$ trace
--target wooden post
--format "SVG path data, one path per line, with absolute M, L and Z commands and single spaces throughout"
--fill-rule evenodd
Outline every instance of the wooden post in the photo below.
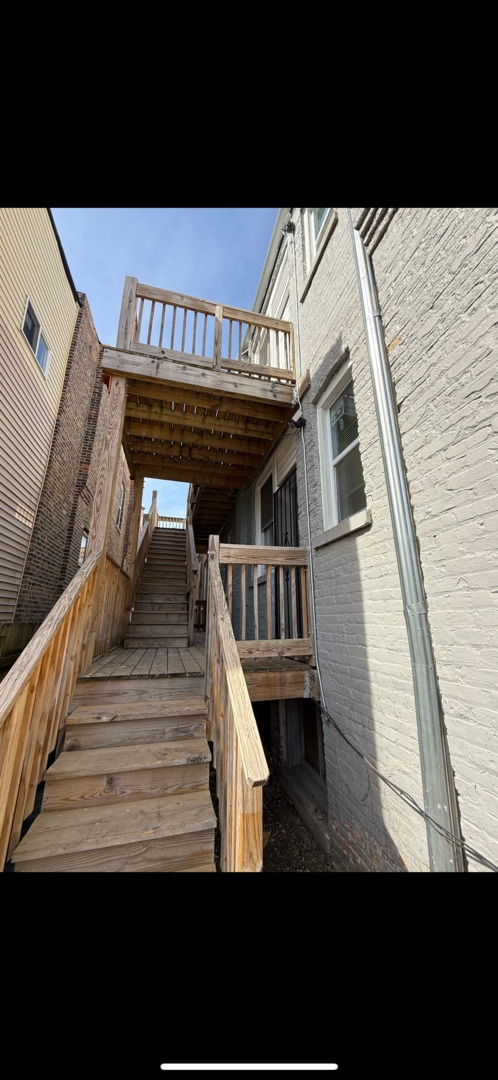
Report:
M 138 475 L 135 479 L 134 484 L 132 520 L 130 526 L 128 550 L 129 558 L 129 582 L 127 593 L 123 623 L 123 630 L 126 634 L 125 616 L 127 624 L 136 589 L 135 570 L 138 539 L 140 528 L 140 524 L 144 479 L 143 475 Z
M 112 377 L 109 395 L 109 407 L 104 448 L 101 456 L 87 544 L 87 556 L 95 551 L 102 551 L 102 556 L 97 574 L 95 597 L 90 624 L 88 651 L 85 657 L 85 666 L 80 673 L 84 674 L 89 671 L 93 657 L 100 602 L 100 594 L 111 519 L 114 489 L 118 468 L 124 423 L 126 402 L 126 379 Z
M 117 338 L 117 348 L 127 350 L 131 348 L 131 342 L 134 338 L 135 333 L 136 311 L 136 291 L 138 279 L 133 277 L 127 276 L 124 285 Z
M 223 307 L 220 305 L 216 305 L 215 316 L 214 343 L 214 353 L 213 358 L 215 369 L 220 367 L 222 343 L 222 333 Z

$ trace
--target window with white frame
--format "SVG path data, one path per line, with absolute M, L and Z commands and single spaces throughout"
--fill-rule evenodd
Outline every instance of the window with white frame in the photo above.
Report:
M 258 354 L 258 363 L 263 366 L 270 366 L 276 368 L 289 368 L 288 343 L 282 331 L 269 330 L 261 328 L 254 332 L 253 354 Z M 290 317 L 289 274 L 287 257 L 285 254 L 267 303 L 262 313 L 268 316 L 288 322 Z
M 48 369 L 49 355 L 49 349 L 45 338 L 42 332 L 41 325 L 35 313 L 31 303 L 28 299 L 26 306 L 22 329 L 25 336 L 31 348 L 42 371 L 46 376 Z
M 307 208 L 304 212 L 304 233 L 306 256 L 305 284 L 300 299 L 304 300 L 326 248 L 329 240 L 337 224 L 338 218 L 337 211 L 333 208 Z
M 308 266 L 311 267 L 320 250 L 325 238 L 327 222 L 332 212 L 332 206 L 310 206 L 307 211 L 308 219 Z
M 324 519 L 324 528 L 328 529 L 353 516 L 366 507 L 365 485 L 359 445 L 358 424 L 351 367 L 350 362 L 339 371 L 318 402 L 318 420 Z

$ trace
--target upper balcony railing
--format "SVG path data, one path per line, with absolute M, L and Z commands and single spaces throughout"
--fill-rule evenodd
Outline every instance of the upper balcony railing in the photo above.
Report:
M 295 379 L 295 369 L 292 326 L 290 322 L 148 286 L 138 282 L 136 278 L 126 277 L 120 325 L 122 347 L 135 352 L 163 357 L 216 370 L 234 372 L 254 377 L 293 383 Z

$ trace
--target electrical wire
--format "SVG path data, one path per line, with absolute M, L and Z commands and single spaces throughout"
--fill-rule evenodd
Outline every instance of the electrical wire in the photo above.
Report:
M 382 781 L 410 807 L 448 841 L 455 843 L 463 849 L 469 858 L 483 865 L 494 872 L 498 872 L 498 866 L 439 824 L 419 806 L 414 797 L 383 775 L 369 759 L 348 739 L 332 716 L 328 712 L 324 704 L 317 704 L 321 711 L 349 746 Z M 309 550 L 311 611 L 315 644 L 317 639 L 315 589 L 311 539 L 311 520 L 309 496 L 306 445 L 303 424 L 301 432 L 303 455 L 307 525 Z M 300 409 L 299 383 L 302 372 L 301 360 L 299 308 L 296 255 L 294 237 L 294 229 L 287 225 L 285 231 L 289 236 L 293 254 L 295 292 L 297 360 L 297 376 L 295 390 L 295 403 Z M 326 702 L 319 661 L 319 651 L 316 647 L 316 668 L 321 698 L 321 702 Z
M 459 845 L 471 859 L 482 864 L 494 872 L 498 872 L 498 866 L 447 830 L 437 822 L 419 806 L 414 797 L 381 773 L 371 761 L 358 749 L 344 733 L 329 712 L 318 702 L 317 707 L 347 744 L 380 779 L 412 809 L 435 829 L 445 839 Z

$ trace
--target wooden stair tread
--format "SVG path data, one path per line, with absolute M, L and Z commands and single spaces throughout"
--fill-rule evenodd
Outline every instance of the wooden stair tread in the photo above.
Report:
M 12 856 L 14 864 L 77 852 L 96 851 L 126 844 L 138 843 L 216 828 L 216 819 L 208 790 L 162 796 L 158 798 L 85 807 L 76 809 L 53 810 L 40 813 Z
M 198 694 L 194 692 L 168 696 L 166 700 L 159 698 L 155 700 L 151 699 L 137 700 L 130 702 L 114 703 L 108 708 L 100 709 L 94 705 L 79 705 L 66 720 L 66 726 L 71 727 L 81 724 L 115 722 L 132 719 L 160 719 L 170 717 L 207 716 L 207 707 L 204 698 Z
M 45 774 L 45 780 L 79 776 L 99 775 L 110 772 L 115 773 L 131 772 L 142 769 L 154 769 L 185 764 L 195 764 L 211 761 L 211 754 L 206 739 L 178 739 L 174 741 L 110 747 L 63 752 Z

